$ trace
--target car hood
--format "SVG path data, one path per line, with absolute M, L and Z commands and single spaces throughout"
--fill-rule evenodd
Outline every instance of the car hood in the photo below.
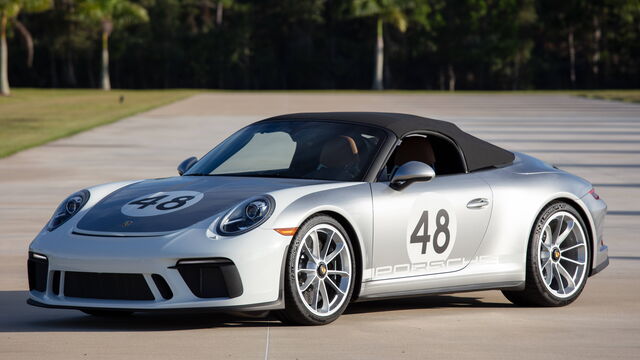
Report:
M 248 198 L 278 190 L 288 188 L 327 183 L 327 181 L 293 179 L 208 176 L 183 176 L 170 178 L 147 180 L 137 182 L 119 189 L 106 196 L 91 208 L 77 224 L 76 231 L 91 233 L 114 233 L 136 235 L 134 234 L 171 232 L 183 229 L 214 215 L 229 209 L 235 205 Z

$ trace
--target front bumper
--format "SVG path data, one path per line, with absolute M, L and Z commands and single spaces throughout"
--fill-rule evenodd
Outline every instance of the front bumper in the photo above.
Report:
M 592 250 L 594 248 L 589 276 L 593 276 L 601 271 L 609 265 L 608 248 L 604 243 L 604 222 L 607 210 L 607 204 L 601 199 L 596 199 L 589 194 L 587 194 L 581 198 L 586 207 L 593 222 L 592 231 Z
M 209 238 L 203 229 L 189 229 L 176 234 L 153 237 L 113 237 L 80 235 L 72 232 L 43 232 L 31 243 L 29 264 L 30 276 L 30 290 L 28 304 L 55 308 L 120 310 L 125 311 L 217 310 L 262 310 L 283 308 L 282 293 L 282 275 L 286 251 L 291 238 L 283 236 L 270 229 L 259 229 L 234 237 Z
M 608 255 L 608 247 L 603 245 L 600 249 L 600 254 L 597 258 L 602 259 L 604 258 L 604 260 L 600 260 L 600 263 L 594 267 L 593 268 L 589 276 L 591 276 L 595 275 L 603 270 L 607 267 L 609 266 L 610 261 Z

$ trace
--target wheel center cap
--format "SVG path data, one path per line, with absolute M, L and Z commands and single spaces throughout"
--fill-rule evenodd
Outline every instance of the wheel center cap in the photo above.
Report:
M 560 258 L 561 253 L 560 252 L 558 248 L 555 248 L 552 252 L 552 258 L 554 261 L 558 261 Z
M 318 266 L 317 270 L 318 276 L 322 278 L 325 276 L 326 276 L 328 270 L 326 265 L 323 263 L 322 263 Z

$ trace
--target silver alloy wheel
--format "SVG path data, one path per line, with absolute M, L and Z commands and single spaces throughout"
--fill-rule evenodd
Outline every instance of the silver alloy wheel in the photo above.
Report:
M 578 291 L 585 277 L 587 265 L 588 247 L 585 234 L 580 222 L 570 212 L 562 211 L 554 214 L 546 221 L 538 241 L 539 247 L 538 268 L 548 291 L 558 298 L 568 298 Z
M 307 309 L 317 316 L 329 316 L 335 313 L 343 304 L 350 288 L 352 275 L 352 266 L 350 249 L 340 231 L 330 224 L 319 224 L 310 229 L 304 236 L 297 251 L 296 258 L 295 274 L 298 294 Z

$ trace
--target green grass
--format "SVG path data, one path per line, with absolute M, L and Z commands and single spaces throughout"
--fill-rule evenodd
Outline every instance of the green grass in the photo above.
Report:
M 592 99 L 608 100 L 619 101 L 627 102 L 640 103 L 640 90 L 592 90 L 590 91 L 576 92 L 576 95 Z
M 49 142 L 56 139 L 68 136 L 136 114 L 163 105 L 185 98 L 199 92 L 194 90 L 153 90 L 149 91 L 125 90 L 113 90 L 109 92 L 96 90 L 13 89 L 10 97 L 0 97 L 0 157 L 4 157 L 19 151 Z

